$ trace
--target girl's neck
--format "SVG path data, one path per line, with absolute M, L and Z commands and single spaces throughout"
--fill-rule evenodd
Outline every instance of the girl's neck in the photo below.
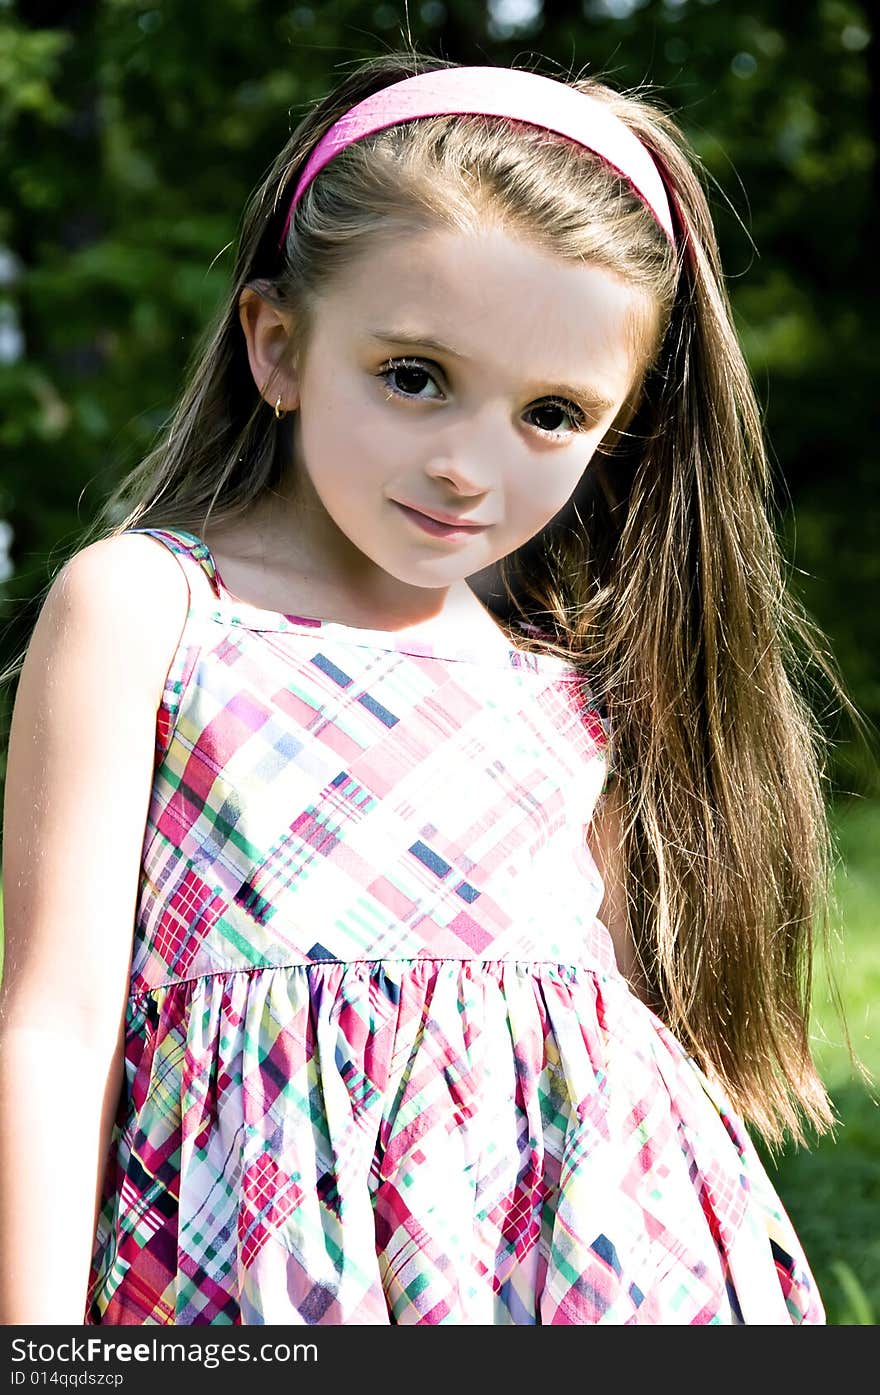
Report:
M 246 516 L 207 527 L 200 535 L 212 553 L 226 591 L 242 602 L 260 609 L 338 623 L 357 628 L 403 632 L 416 641 L 439 642 L 448 634 L 456 643 L 469 642 L 506 650 L 511 642 L 508 634 L 463 579 L 448 589 L 440 611 L 404 614 L 346 590 L 335 577 L 322 575 L 320 566 L 302 558 L 288 531 L 279 531 L 278 522 L 268 518 L 264 510 L 254 510 Z

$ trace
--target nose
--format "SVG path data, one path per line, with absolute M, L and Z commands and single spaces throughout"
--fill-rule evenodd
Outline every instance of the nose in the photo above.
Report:
M 499 429 L 496 422 L 493 430 L 487 422 L 479 423 L 471 420 L 447 428 L 435 438 L 430 456 L 425 469 L 430 478 L 447 482 L 455 491 L 464 495 L 477 495 L 489 492 L 499 484 L 501 476 Z

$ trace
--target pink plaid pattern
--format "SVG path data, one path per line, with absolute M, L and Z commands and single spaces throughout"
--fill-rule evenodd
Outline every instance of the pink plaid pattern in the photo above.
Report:
M 796 1236 L 741 1123 L 657 1018 L 629 991 L 598 913 L 604 888 L 583 836 L 606 778 L 607 727 L 584 680 L 558 658 L 519 651 L 434 650 L 399 636 L 258 610 L 227 593 L 204 542 L 180 530 L 145 530 L 213 584 L 211 602 L 193 601 L 157 715 L 155 773 L 144 841 L 125 1032 L 125 1072 L 95 1243 L 86 1317 L 90 1324 L 657 1324 L 822 1323 L 823 1308 Z

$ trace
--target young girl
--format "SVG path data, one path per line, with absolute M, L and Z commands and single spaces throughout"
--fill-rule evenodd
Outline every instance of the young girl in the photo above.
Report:
M 832 1118 L 808 1043 L 810 937 L 827 891 L 828 851 L 818 729 L 794 684 L 794 637 L 810 639 L 809 623 L 787 595 L 767 508 L 768 474 L 756 403 L 731 322 L 711 221 L 693 157 L 669 116 L 603 85 L 396 54 L 362 64 L 302 121 L 248 206 L 231 295 L 163 441 L 123 487 L 49 590 L 22 669 L 10 737 L 5 818 L 6 966 L 1 1084 L 4 1115 L 2 1320 L 146 1324 L 821 1324 L 824 1311 L 802 1250 L 745 1129 L 748 1122 L 774 1142 Z

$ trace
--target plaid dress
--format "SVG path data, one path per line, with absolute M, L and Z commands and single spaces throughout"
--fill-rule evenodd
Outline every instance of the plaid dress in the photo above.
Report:
M 174 552 L 184 570 L 204 568 L 213 593 L 192 602 L 158 712 L 154 777 L 144 840 L 125 1028 L 125 1074 L 110 1147 L 84 1320 L 88 1324 L 711 1324 L 824 1322 L 823 1307 L 798 1241 L 741 1122 L 617 971 L 609 934 L 597 915 L 604 888 L 583 836 L 606 777 L 607 728 L 582 679 L 559 657 L 445 645 L 442 652 L 393 634 L 261 610 L 229 594 L 203 541 L 181 530 L 142 529 Z

